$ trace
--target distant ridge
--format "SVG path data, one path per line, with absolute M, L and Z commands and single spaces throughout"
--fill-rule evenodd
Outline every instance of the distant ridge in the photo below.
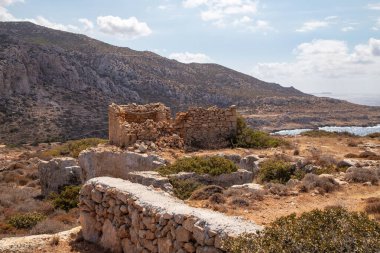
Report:
M 270 101 L 276 102 L 278 98 L 289 100 L 299 99 L 306 101 L 317 99 L 292 88 L 286 88 L 274 83 L 268 83 L 216 64 L 185 64 L 162 57 L 154 53 L 146 51 L 141 52 L 127 48 L 117 47 L 95 40 L 83 35 L 54 30 L 27 22 L 0 22 L 0 142 L 13 143 L 51 141 L 96 136 L 105 137 L 107 133 L 107 107 L 111 102 L 122 103 L 136 102 L 137 103 L 162 102 L 176 111 L 184 110 L 189 106 L 200 106 L 217 105 L 223 107 L 235 104 L 241 107 L 256 109 Z

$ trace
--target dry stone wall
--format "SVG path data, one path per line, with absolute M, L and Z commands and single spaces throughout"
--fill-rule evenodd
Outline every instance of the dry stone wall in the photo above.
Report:
M 230 139 L 236 135 L 237 123 L 237 114 L 235 105 L 227 109 L 221 109 L 216 107 L 212 107 L 207 109 L 199 108 L 193 108 L 186 112 L 180 113 L 177 114 L 174 125 L 176 130 L 188 146 L 200 148 L 216 148 L 227 147 L 231 144 Z
M 182 148 L 184 143 L 187 147 L 206 148 L 222 148 L 230 145 L 230 139 L 236 135 L 237 119 L 236 107 L 232 106 L 226 109 L 222 109 L 215 107 L 211 107 L 207 109 L 201 108 L 192 108 L 186 112 L 177 113 L 175 120 L 171 118 L 169 108 L 160 103 L 140 105 L 133 104 L 125 105 L 119 105 L 113 104 L 109 106 L 109 135 L 110 143 L 122 147 L 126 147 L 134 144 L 137 140 L 158 142 L 157 144 L 171 143 L 169 146 Z M 179 141 L 178 136 L 181 138 Z
M 135 253 L 139 252 L 170 253 L 174 252 L 223 253 L 223 239 L 233 237 L 243 233 L 254 233 L 263 228 L 255 224 L 237 217 L 226 216 L 220 213 L 209 210 L 190 207 L 183 202 L 155 189 L 144 186 L 120 179 L 105 177 L 90 179 L 82 188 L 80 194 L 80 221 L 85 240 L 97 243 L 113 252 Z
M 128 146 L 136 142 L 136 140 L 154 140 L 157 138 L 170 128 L 168 125 L 170 121 L 170 109 L 160 103 L 152 103 L 154 104 L 140 105 L 135 104 L 121 105 L 111 104 L 109 107 L 109 135 L 110 143 L 119 146 Z

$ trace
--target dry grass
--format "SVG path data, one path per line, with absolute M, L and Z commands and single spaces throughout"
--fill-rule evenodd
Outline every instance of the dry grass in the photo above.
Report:
M 67 213 L 57 210 L 55 210 L 50 200 L 44 200 L 41 196 L 41 191 L 38 178 L 37 161 L 35 158 L 27 161 L 17 157 L 17 162 L 12 162 L 7 166 L 5 171 L 0 172 L 0 238 L 11 236 L 20 236 L 32 234 L 49 233 L 53 233 L 68 229 L 77 226 L 78 208 Z M 29 213 L 37 213 L 46 217 L 46 221 L 41 221 L 30 229 L 18 228 L 13 227 L 8 223 L 12 217 L 21 217 Z
M 30 234 L 32 235 L 47 234 L 53 234 L 57 233 L 61 231 L 70 230 L 68 229 L 72 228 L 71 226 L 60 221 L 56 220 L 52 218 L 48 218 L 48 219 L 43 220 L 38 223 L 30 230 Z

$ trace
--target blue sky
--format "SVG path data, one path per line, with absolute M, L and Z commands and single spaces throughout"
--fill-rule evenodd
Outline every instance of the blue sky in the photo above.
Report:
M 211 62 L 220 64 L 267 81 L 277 82 L 285 86 L 293 86 L 305 92 L 334 92 L 380 94 L 380 1 L 336 0 L 307 1 L 303 0 L 164 0 L 141 0 L 137 1 L 125 0 L 67 0 L 63 1 L 41 0 L 0 0 L 0 21 L 28 20 L 38 24 L 62 30 L 85 34 L 89 36 L 115 45 L 129 47 L 136 50 L 148 50 L 182 62 Z

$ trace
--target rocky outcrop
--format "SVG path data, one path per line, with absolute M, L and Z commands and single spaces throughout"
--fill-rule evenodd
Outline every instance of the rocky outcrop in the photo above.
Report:
M 128 174 L 127 179 L 132 182 L 141 184 L 147 186 L 152 186 L 156 188 L 160 188 L 166 191 L 170 192 L 173 188 L 170 183 L 170 179 L 183 179 L 181 180 L 191 179 L 206 185 L 216 185 L 224 187 L 229 187 L 235 185 L 240 185 L 253 182 L 254 173 L 246 170 L 239 169 L 238 171 L 227 174 L 222 174 L 217 176 L 213 176 L 206 174 L 198 174 L 191 172 L 182 172 L 177 174 L 173 174 L 166 177 L 162 176 L 157 172 L 153 171 L 144 171 L 132 172 Z
M 226 252 L 223 248 L 223 240 L 229 237 L 233 237 L 243 233 L 254 233 L 263 228 L 255 224 L 237 217 L 227 216 L 210 210 L 188 207 L 184 202 L 147 187 L 124 180 L 106 177 L 90 179 L 82 188 L 80 194 L 80 219 L 85 239 L 99 244 L 112 252 L 156 252 L 160 253 L 183 252 L 208 252 L 219 253 Z
M 81 152 L 78 158 L 81 169 L 81 178 L 83 182 L 95 177 L 108 176 L 125 179 L 128 179 L 128 173 L 135 171 L 148 171 L 153 170 L 165 164 L 165 160 L 157 155 L 151 154 L 143 154 L 127 151 L 114 147 L 100 147 L 96 148 L 92 148 Z
M 74 185 L 78 185 L 81 183 L 80 176 L 81 170 L 76 159 L 69 157 L 65 157 L 61 158 L 55 158 L 49 161 L 41 161 L 38 166 L 38 169 L 42 195 L 46 196 L 46 197 L 50 195 L 50 193 L 55 192 L 57 193 L 62 190 L 65 186 Z
M 170 60 L 150 52 L 140 52 L 127 48 L 115 47 L 82 35 L 54 30 L 25 22 L 0 22 L 0 110 L 0 122 L 5 123 L 0 125 L 0 142 L 24 142 L 73 139 L 88 136 L 107 137 L 107 106 L 112 103 L 135 103 L 163 102 L 177 112 L 186 109 L 192 105 L 202 106 L 211 105 L 225 106 L 251 100 L 259 94 L 266 95 L 304 96 L 301 92 L 274 84 L 269 84 L 254 78 L 217 65 L 185 64 Z M 237 89 L 246 91 L 235 93 Z

